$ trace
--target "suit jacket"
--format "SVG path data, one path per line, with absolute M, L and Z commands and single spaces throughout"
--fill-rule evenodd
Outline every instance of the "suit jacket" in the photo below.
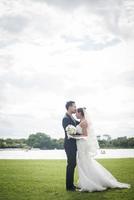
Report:
M 66 144 L 67 146 L 70 145 L 68 146 L 72 145 L 76 145 L 76 140 L 72 138 L 68 139 L 66 130 L 65 130 L 68 125 L 70 124 L 76 127 L 79 123 L 80 122 L 76 120 L 73 118 L 72 120 L 71 116 L 66 113 L 62 121 L 62 125 L 64 129 L 65 135 L 64 144 L 64 148 Z

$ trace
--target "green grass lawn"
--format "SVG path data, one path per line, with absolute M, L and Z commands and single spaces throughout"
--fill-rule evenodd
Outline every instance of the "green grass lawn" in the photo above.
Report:
M 129 183 L 133 186 L 129 189 L 109 189 L 105 191 L 101 192 L 95 192 L 91 193 L 83 192 L 85 193 L 77 192 L 67 192 L 65 189 L 65 176 L 66 160 L 0 160 L 0 200 L 72 200 L 70 199 L 77 200 L 81 199 L 86 200 L 134 200 L 134 191 L 133 187 L 134 183 L 134 159 L 129 159 L 99 159 L 98 161 L 112 173 L 119 181 Z M 77 170 L 75 176 L 75 182 L 77 179 Z

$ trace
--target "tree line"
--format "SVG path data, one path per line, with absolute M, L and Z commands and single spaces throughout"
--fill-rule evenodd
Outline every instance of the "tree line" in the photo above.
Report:
M 48 149 L 63 149 L 64 139 L 60 138 L 62 139 L 53 139 L 48 135 L 47 134 L 38 132 L 39 133 L 34 134 L 30 134 L 28 138 L 29 139 L 23 139 L 25 138 L 19 139 L 13 139 L 9 138 L 5 139 L 0 138 L 0 148 L 24 148 L 29 149 L 33 148 Z
M 14 139 L 8 138 L 6 139 L 0 138 L 0 148 L 20 148 L 29 149 L 33 148 L 46 149 L 63 149 L 64 147 L 64 140 L 63 138 L 57 139 L 53 139 L 48 135 L 44 133 L 40 133 L 40 132 L 38 133 L 29 135 L 28 139 L 23 138 L 19 139 Z M 124 137 L 119 137 L 115 139 L 110 139 L 112 138 L 108 135 L 104 135 L 108 137 L 101 139 L 100 136 L 97 136 L 100 147 L 101 148 L 134 148 L 134 137 L 128 138 L 126 136 Z

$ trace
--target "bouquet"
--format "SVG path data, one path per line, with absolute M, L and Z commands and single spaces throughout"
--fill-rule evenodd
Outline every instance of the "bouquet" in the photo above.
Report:
M 68 125 L 66 128 L 66 131 L 69 139 L 71 136 L 75 136 L 76 134 L 76 127 L 72 125 Z
M 76 127 L 70 124 L 66 127 L 66 131 L 67 133 L 68 139 L 72 138 L 77 139 L 85 139 L 88 137 L 83 136 L 79 133 L 77 132 Z

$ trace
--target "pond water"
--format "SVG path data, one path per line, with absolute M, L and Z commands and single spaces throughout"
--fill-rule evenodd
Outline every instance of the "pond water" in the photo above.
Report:
M 0 159 L 66 159 L 66 155 L 64 150 L 47 150 L 33 149 L 29 150 L 19 149 L 0 149 Z M 99 151 L 98 149 L 98 155 L 95 157 L 98 158 L 134 158 L 134 149 L 100 149 Z

